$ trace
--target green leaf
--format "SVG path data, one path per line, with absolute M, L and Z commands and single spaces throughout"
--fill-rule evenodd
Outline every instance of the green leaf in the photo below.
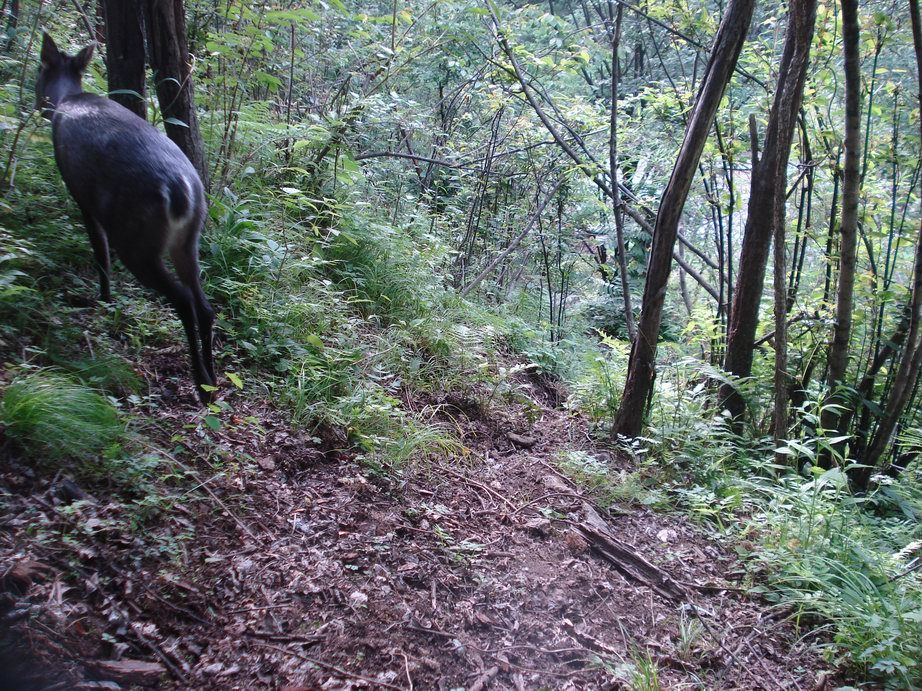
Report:
M 315 21 L 320 19 L 320 15 L 312 10 L 303 8 L 292 10 L 275 10 L 267 12 L 265 16 L 268 21 L 280 23 L 287 22 L 298 23 L 302 21 Z
M 213 431 L 217 431 L 221 429 L 222 424 L 219 418 L 213 415 L 206 415 L 203 419 L 207 427 Z
M 230 372 L 225 372 L 225 374 L 230 381 L 239 389 L 242 390 L 243 388 L 243 383 L 240 377 L 236 373 Z
M 359 164 L 352 158 L 347 156 L 343 156 L 340 161 L 343 171 L 349 173 L 359 173 L 361 169 Z
M 273 75 L 263 71 L 256 71 L 252 74 L 256 81 L 272 90 L 277 90 L 282 84 L 282 80 Z

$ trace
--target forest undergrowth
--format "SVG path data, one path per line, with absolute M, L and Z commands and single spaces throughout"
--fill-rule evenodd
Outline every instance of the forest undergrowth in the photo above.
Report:
M 5 223 L 30 228 L 27 241 L 19 235 L 4 258 L 3 331 L 5 362 L 2 413 L 7 524 L 5 589 L 10 593 L 46 576 L 69 592 L 80 592 L 90 563 L 117 547 L 106 536 L 118 536 L 121 567 L 148 573 L 195 570 L 189 557 L 201 540 L 213 540 L 194 520 L 167 517 L 218 512 L 226 522 L 250 483 L 279 464 L 292 463 L 291 478 L 317 473 L 284 458 L 347 458 L 354 475 L 340 480 L 387 493 L 408 481 L 468 465 L 472 442 L 463 420 L 515 411 L 519 433 L 545 436 L 548 412 L 521 383 L 530 376 L 552 383 L 562 434 L 584 428 L 596 442 L 547 451 L 560 472 L 603 509 L 630 505 L 655 523 L 682 515 L 744 559 L 743 590 L 770 604 L 832 669 L 899 686 L 917 679 L 921 592 L 911 567 L 922 494 L 912 473 L 862 496 L 851 495 L 841 470 L 799 473 L 774 463 L 770 439 L 740 437 L 708 404 L 708 392 L 723 375 L 682 357 L 667 358 L 646 437 L 600 458 L 597 448 L 618 449 L 607 440 L 607 428 L 624 363 L 625 344 L 606 338 L 600 348 L 579 334 L 553 343 L 516 315 L 457 298 L 441 284 L 436 267 L 444 250 L 421 223 L 396 229 L 363 205 L 332 199 L 313 200 L 310 215 L 302 215 L 306 199 L 284 192 L 272 198 L 256 194 L 214 199 L 202 257 L 208 290 L 219 307 L 219 356 L 223 387 L 216 403 L 197 414 L 176 338 L 178 323 L 120 272 L 115 304 L 96 304 L 89 254 L 70 216 L 59 211 L 48 161 L 36 157 L 31 182 Z M 614 679 L 669 678 L 663 660 L 637 640 Z M 460 542 L 432 524 L 424 532 L 463 562 L 486 548 L 476 541 Z M 39 605 L 8 596 L 6 617 L 39 616 Z M 121 626 L 121 636 L 100 633 L 112 651 L 139 647 Z M 551 521 L 571 515 L 550 502 L 542 511 Z M 110 601 L 113 589 L 98 585 L 108 609 L 132 617 Z M 703 635 L 692 618 L 683 624 L 686 636 Z M 202 597 L 199 586 L 186 575 L 183 587 Z M 33 558 L 50 550 L 56 555 L 54 565 Z M 510 430 L 492 427 L 488 433 L 501 439 Z M 280 453 L 266 452 L 281 439 Z
M 824 684 L 838 678 L 815 646 L 827 636 L 797 633 L 790 607 L 772 607 L 747 594 L 748 579 L 737 555 L 687 519 L 642 507 L 631 490 L 597 500 L 574 470 L 591 462 L 622 479 L 635 472 L 625 458 L 592 442 L 584 419 L 563 408 L 560 385 L 514 363 L 504 393 L 480 382 L 466 394 L 403 392 L 401 401 L 459 440 L 453 451 L 431 450 L 404 463 L 369 466 L 354 446 L 291 428 L 290 420 L 265 401 L 235 397 L 242 419 L 215 430 L 186 409 L 191 392 L 149 410 L 147 467 L 129 479 L 114 461 L 106 477 L 35 473 L 21 456 L 5 457 L 0 475 L 6 494 L 9 528 L 22 546 L 4 583 L 17 595 L 0 648 L 8 677 L 17 673 L 19 689 L 105 680 L 127 686 L 355 686 L 379 688 L 526 688 L 537 686 L 644 688 L 773 688 Z M 180 426 L 196 428 L 170 453 L 170 431 Z

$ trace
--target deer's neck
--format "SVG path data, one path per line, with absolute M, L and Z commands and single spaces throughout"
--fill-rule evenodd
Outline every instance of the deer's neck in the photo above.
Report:
M 46 99 L 46 106 L 50 111 L 54 111 L 64 99 L 83 93 L 82 87 L 80 81 L 66 80 L 59 80 L 52 84 L 48 85 L 45 95 Z

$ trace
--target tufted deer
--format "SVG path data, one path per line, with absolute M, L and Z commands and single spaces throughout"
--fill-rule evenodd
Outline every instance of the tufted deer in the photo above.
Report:
M 212 349 L 213 310 L 200 285 L 198 256 L 199 238 L 207 210 L 202 183 L 192 164 L 174 143 L 141 118 L 110 99 L 82 91 L 81 80 L 93 54 L 93 44 L 71 57 L 60 52 L 48 34 L 44 34 L 41 52 L 41 65 L 36 84 L 36 107 L 51 120 L 55 158 L 65 184 L 81 210 L 97 264 L 102 301 L 111 301 L 109 282 L 110 260 L 109 245 L 143 285 L 163 295 L 178 313 L 187 336 L 197 394 L 206 404 L 212 396 L 201 385 L 216 385 Z M 169 254 L 175 275 L 164 264 L 164 254 Z

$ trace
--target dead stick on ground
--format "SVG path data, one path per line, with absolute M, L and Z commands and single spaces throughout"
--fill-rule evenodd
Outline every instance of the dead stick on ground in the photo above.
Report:
M 494 677 L 496 677 L 499 672 L 499 666 L 493 666 L 479 675 L 479 677 L 474 681 L 470 687 L 470 691 L 483 691 Z
M 786 686 L 780 683 L 766 663 L 762 656 L 758 654 L 747 638 L 746 645 L 756 658 L 762 668 L 774 683 L 776 688 L 783 688 Z
M 559 518 L 561 522 L 574 526 L 582 535 L 594 550 L 608 561 L 625 576 L 645 584 L 655 592 L 669 601 L 678 602 L 689 602 L 687 594 L 667 572 L 651 563 L 641 556 L 634 547 L 615 538 L 611 535 L 587 524 Z
M 257 611 L 291 608 L 295 607 L 294 602 L 288 602 L 288 603 L 272 605 L 250 607 L 232 610 L 225 612 L 224 615 L 232 615 Z
M 447 468 L 442 469 L 449 474 L 467 483 L 480 488 L 503 502 L 514 512 L 517 510 L 517 507 L 507 498 L 495 490 L 464 475 Z
M 415 631 L 429 635 L 436 635 L 451 639 L 457 638 L 458 635 L 433 628 L 429 628 L 413 624 L 407 624 L 403 627 L 409 630 Z
M 697 590 L 701 592 L 723 592 L 721 591 L 744 593 L 748 592 L 747 589 L 738 587 L 720 584 L 697 584 L 678 579 L 674 579 L 678 584 L 686 588 Z
M 157 593 L 147 584 L 142 582 L 140 585 L 146 593 L 171 609 L 184 615 L 200 624 L 208 626 L 214 623 L 207 621 L 188 609 L 171 602 Z M 122 573 L 116 570 L 119 575 L 124 577 Z
M 116 608 L 115 609 L 125 624 L 132 633 L 159 658 L 175 677 L 184 685 L 189 684 L 189 679 L 180 668 L 173 663 L 164 651 L 163 651 L 135 628 L 134 624 L 130 621 Z
M 404 660 L 405 664 L 405 670 L 408 681 L 410 691 L 414 691 L 414 686 L 410 672 L 407 656 L 401 651 L 400 653 Z
M 592 497 L 586 497 L 579 493 L 572 480 L 565 475 L 558 469 L 546 462 L 540 459 L 534 459 L 541 465 L 558 477 L 568 486 L 574 487 L 574 496 L 579 496 L 585 502 L 596 508 L 613 515 L 627 515 L 630 513 L 619 508 L 614 508 L 613 506 L 605 507 L 600 506 L 596 500 Z
M 252 641 L 257 645 L 277 651 L 286 654 L 343 676 L 370 684 L 374 687 L 393 689 L 396 691 L 403 691 L 402 687 L 400 687 L 385 683 L 379 680 L 373 679 L 349 672 L 336 666 L 279 646 L 276 646 L 258 641 Z
M 242 530 L 255 541 L 258 541 L 257 537 L 249 527 L 227 507 L 225 503 L 213 492 L 201 478 L 197 471 L 193 469 L 169 453 L 162 449 L 157 448 L 152 445 L 148 445 L 151 450 L 162 455 L 188 473 L 193 477 L 215 502 L 238 526 Z
M 725 646 L 722 640 L 712 628 L 699 611 L 697 606 L 689 601 L 688 604 L 694 613 L 698 620 L 718 646 L 731 657 L 735 665 L 748 675 L 755 677 L 749 669 L 744 666 L 734 652 Z
M 698 607 L 692 602 L 685 591 L 668 573 L 644 559 L 633 547 L 616 539 L 612 536 L 588 525 L 567 520 L 561 521 L 575 526 L 590 543 L 595 550 L 614 565 L 623 575 L 631 577 L 647 585 L 652 590 L 668 600 L 687 603 L 710 636 L 744 673 L 751 675 L 751 671 L 744 667 L 734 652 L 728 649 L 699 611 Z
M 567 497 L 579 501 L 585 502 L 589 501 L 585 497 L 573 492 L 552 492 L 544 495 L 530 501 L 514 510 L 511 515 L 515 515 L 525 509 L 546 499 L 557 497 Z
M 95 360 L 96 358 L 89 332 L 88 330 L 84 330 L 83 333 L 91 358 Z

